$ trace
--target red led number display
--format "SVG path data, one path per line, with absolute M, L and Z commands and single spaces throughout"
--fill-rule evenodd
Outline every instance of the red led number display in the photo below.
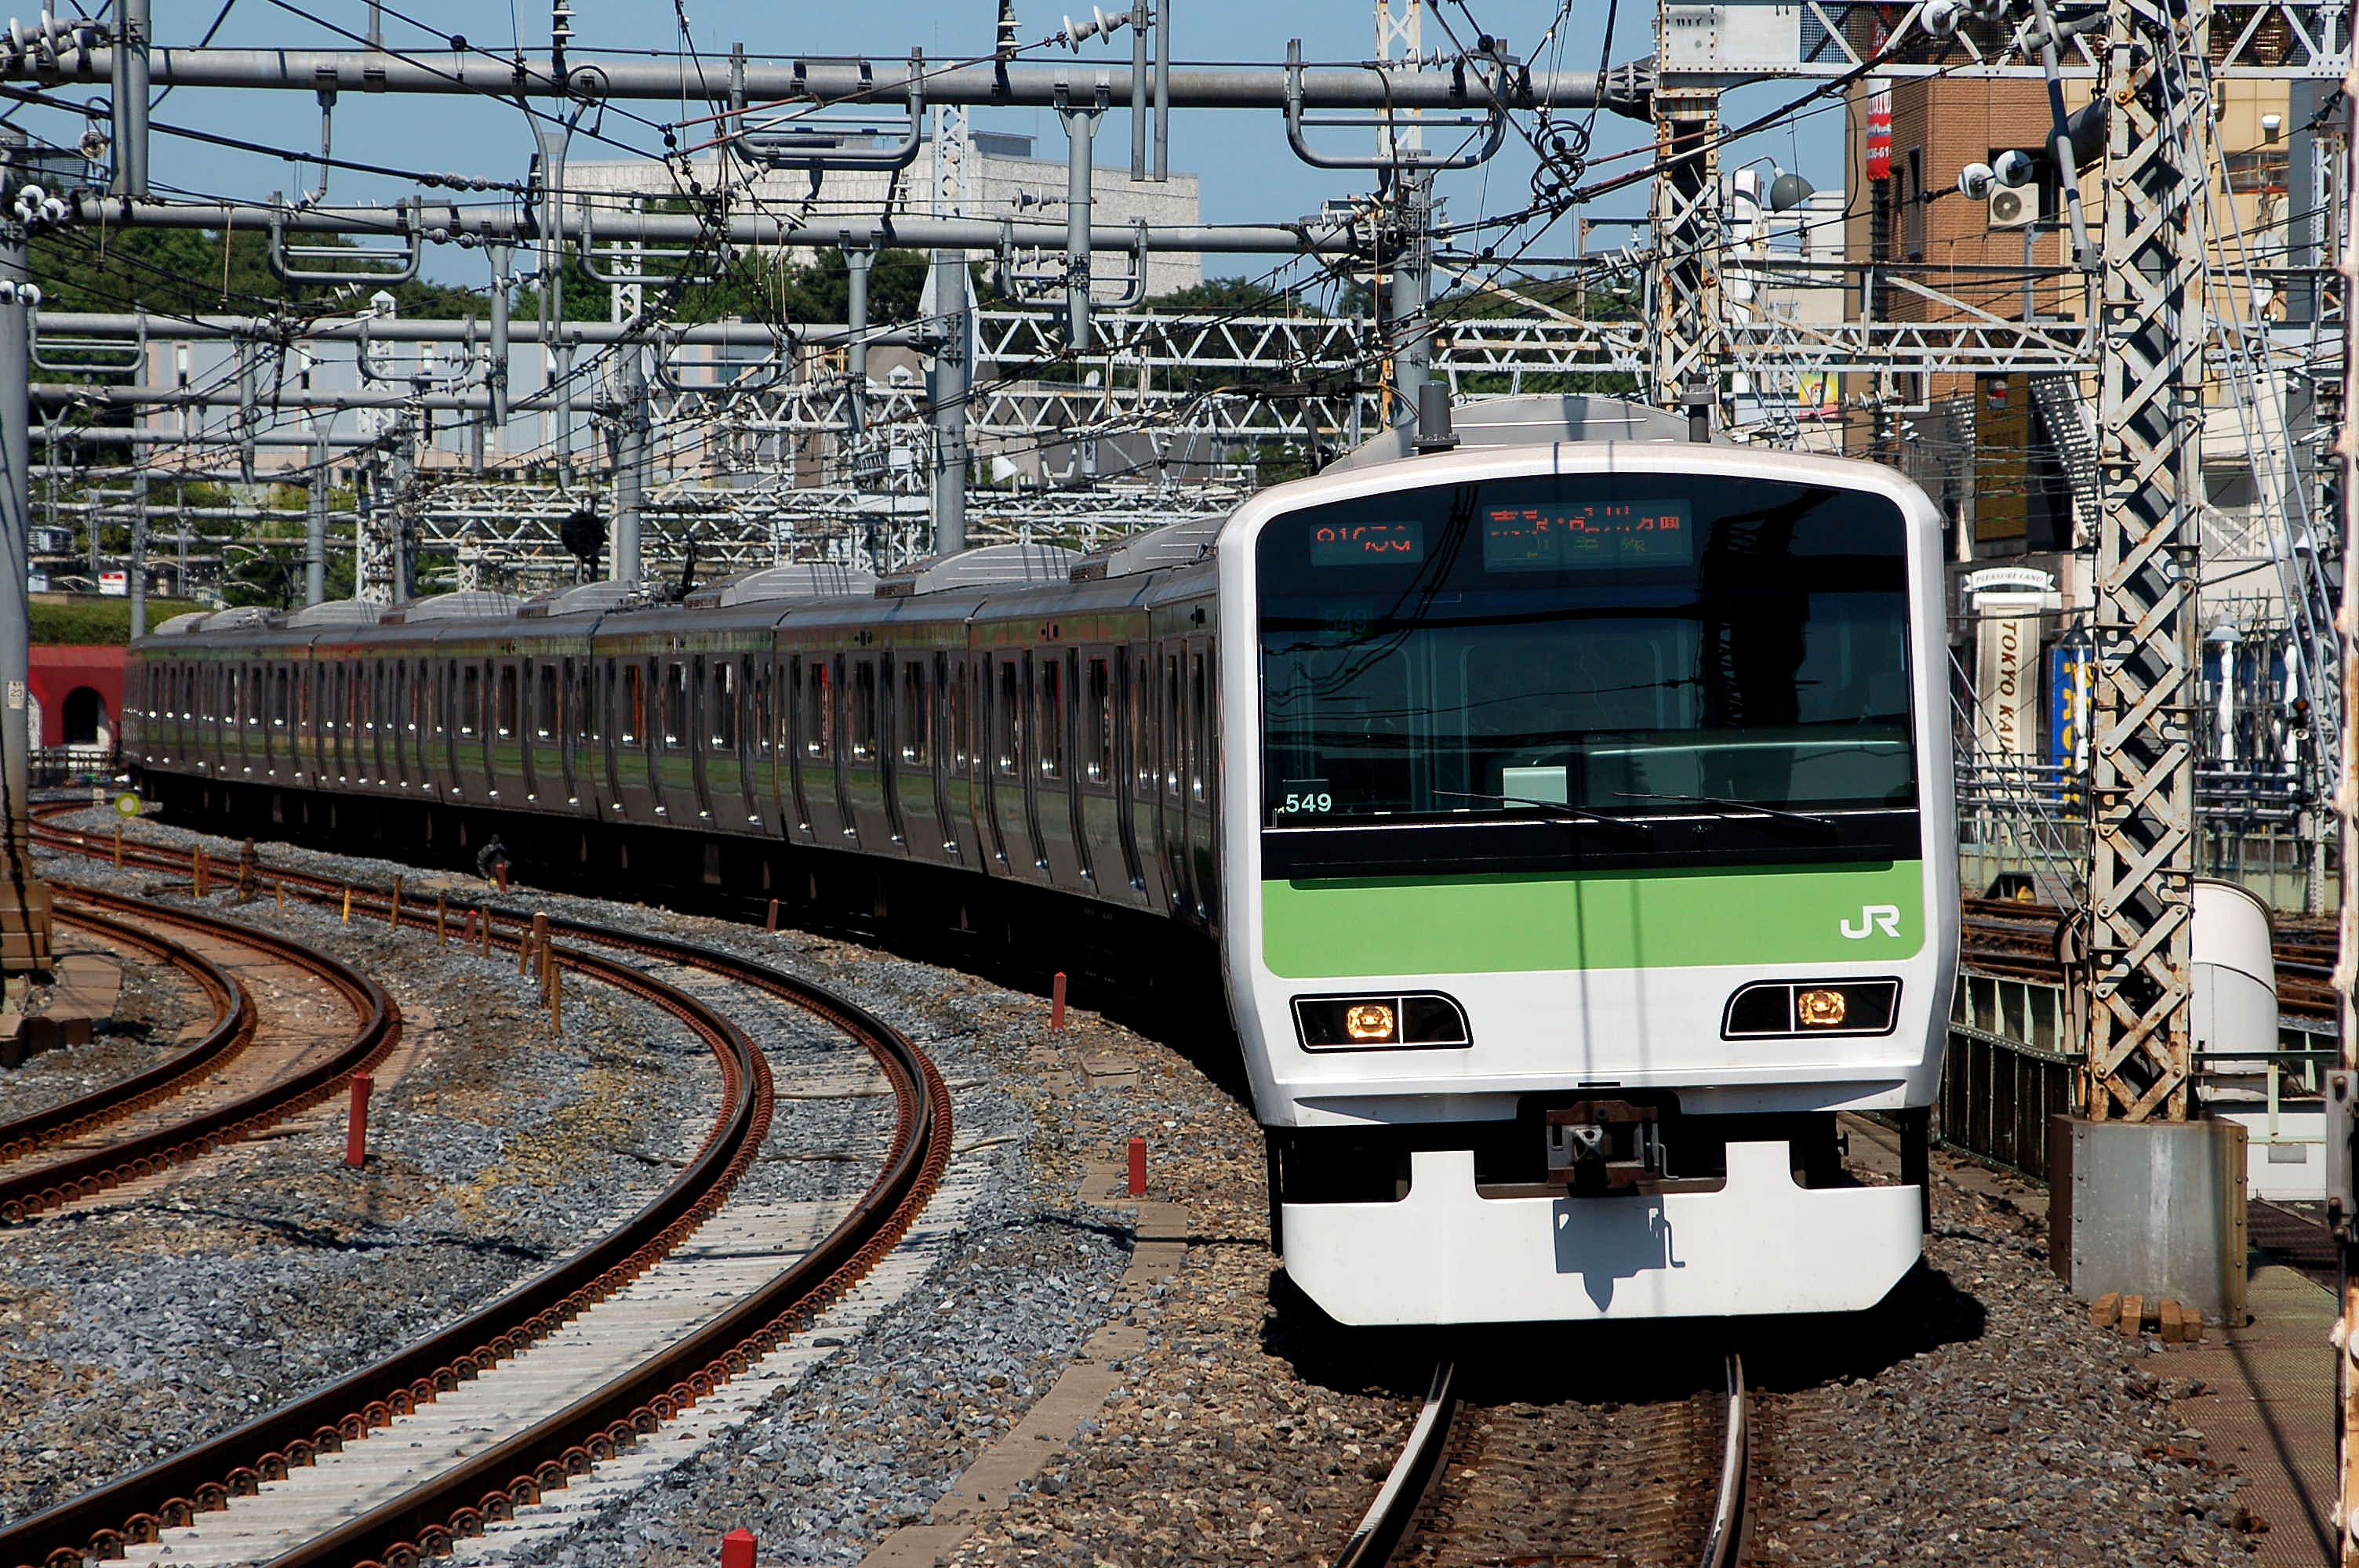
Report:
M 1561 503 L 1486 509 L 1483 515 L 1484 568 L 1494 571 L 1546 570 L 1603 567 L 1639 567 L 1690 564 L 1694 558 L 1693 524 L 1687 503 L 1676 500 L 1648 500 L 1623 503 Z
M 1310 564 L 1315 567 L 1416 564 L 1424 557 L 1423 523 L 1415 519 L 1397 522 L 1366 522 L 1313 524 L 1310 538 Z

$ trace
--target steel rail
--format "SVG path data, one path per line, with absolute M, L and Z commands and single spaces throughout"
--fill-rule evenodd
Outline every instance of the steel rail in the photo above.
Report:
M 1397 1559 L 1442 1469 L 1462 1403 L 1456 1390 L 1456 1364 L 1446 1358 L 1438 1364 L 1428 1397 L 1380 1490 L 1334 1562 L 1334 1568 L 1381 1568 Z M 1725 1357 L 1725 1433 L 1712 1513 L 1698 1561 L 1701 1568 L 1736 1568 L 1748 1538 L 1751 1514 L 1751 1433 L 1747 1391 L 1740 1355 L 1731 1350 Z
M 1446 1358 L 1438 1363 L 1426 1400 L 1380 1490 L 1335 1561 L 1334 1568 L 1378 1568 L 1390 1562 L 1406 1538 L 1441 1469 L 1459 1402 L 1455 1389 L 1456 1362 Z
M 524 1506 L 674 1416 L 779 1345 L 801 1322 L 848 1290 L 899 1242 L 930 1197 L 950 1158 L 951 1111 L 947 1087 L 929 1057 L 890 1026 L 853 1002 L 749 958 L 673 939 L 545 916 L 549 930 L 709 972 L 766 992 L 835 1023 L 871 1053 L 897 1091 L 897 1127 L 883 1174 L 839 1225 L 780 1277 L 692 1335 L 571 1406 L 280 1560 L 284 1563 L 410 1564 Z M 767 1064 L 733 1027 L 687 994 L 613 959 L 551 944 L 556 958 L 680 1011 L 701 1010 L 748 1051 L 759 1077 L 758 1126 L 734 1162 L 732 1184 L 766 1132 L 770 1102 Z M 273 871 L 274 878 L 301 896 L 327 899 L 353 894 L 355 907 L 397 915 L 391 891 L 304 872 Z M 498 1357 L 451 1367 L 369 1408 L 367 1424 L 378 1424 Z M 527 936 L 531 914 L 483 905 L 496 947 L 511 952 Z M 94 856 L 114 852 L 88 836 L 43 825 L 36 832 L 47 844 Z M 565 1318 L 627 1281 L 600 1280 L 597 1289 L 567 1297 Z M 365 1382 L 384 1368 L 358 1373 L 304 1402 L 319 1405 Z M 338 1431 L 319 1430 L 312 1448 L 292 1463 L 355 1433 L 348 1418 Z M 181 864 L 143 846 L 125 857 L 173 871 Z M 495 1303 L 436 1340 L 454 1343 L 504 1303 Z M 430 925 L 432 914 L 413 903 L 397 912 L 404 925 Z M 546 1310 L 532 1321 L 536 1338 L 563 1321 Z M 432 1357 L 432 1347 L 413 1347 L 402 1368 Z M 153 1539 L 156 1517 L 140 1520 L 138 1539 Z M 690 1226 L 675 1225 L 668 1251 Z M 62 803 L 36 816 L 78 808 Z
M 358 1026 L 349 1041 L 323 1059 L 277 1082 L 165 1127 L 27 1172 L 0 1173 L 0 1221 L 14 1221 L 185 1161 L 277 1123 L 327 1097 L 340 1082 L 380 1060 L 399 1039 L 399 1010 L 380 986 L 342 963 L 292 940 L 193 912 L 174 910 L 70 882 L 57 881 L 71 895 L 104 908 L 188 929 L 201 930 L 221 940 L 255 949 L 321 978 L 352 1007 Z
M 1748 1398 L 1740 1355 L 1732 1349 L 1726 1357 L 1727 1400 L 1726 1429 L 1721 1480 L 1712 1520 L 1701 1558 L 1701 1568 L 1733 1568 L 1741 1559 L 1749 1533 L 1751 1494 L 1751 1441 Z
M 586 954 L 565 954 L 565 961 L 671 1011 L 711 1044 L 724 1074 L 724 1105 L 701 1151 L 665 1191 L 598 1242 L 465 1318 L 381 1360 L 227 1432 L 0 1531 L 0 1564 L 79 1563 L 85 1555 L 106 1557 L 246 1492 L 400 1414 L 527 1346 L 625 1285 L 676 1246 L 715 1210 L 751 1161 L 770 1117 L 767 1064 L 740 1032 L 708 1006 L 626 966 Z M 520 934 L 494 944 L 512 949 Z
M 255 1007 L 244 985 L 212 960 L 180 943 L 94 911 L 65 908 L 61 899 L 57 919 L 146 953 L 186 973 L 211 1000 L 214 1021 L 197 1040 L 154 1066 L 56 1106 L 0 1123 L 0 1162 L 12 1161 L 126 1117 L 186 1089 L 197 1076 L 233 1060 L 252 1038 Z M 60 888 L 71 899 L 71 889 Z

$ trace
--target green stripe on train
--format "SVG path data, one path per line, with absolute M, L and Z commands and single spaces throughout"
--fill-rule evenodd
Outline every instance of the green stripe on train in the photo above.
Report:
M 1926 941 L 1921 861 L 1776 868 L 1685 869 L 1605 874 L 1538 873 L 1285 881 L 1263 882 L 1264 958 L 1272 973 L 1288 979 L 1751 964 L 1887 962 L 1915 957 Z

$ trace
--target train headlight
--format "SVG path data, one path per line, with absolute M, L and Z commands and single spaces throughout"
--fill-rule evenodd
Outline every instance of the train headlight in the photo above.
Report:
M 1723 1013 L 1722 1036 L 1728 1039 L 1761 1039 L 1833 1035 L 1861 1036 L 1890 1033 L 1897 1024 L 1900 981 L 1893 977 L 1864 979 L 1757 982 L 1742 987 L 1730 998 Z
M 1307 1050 L 1368 1049 L 1404 1047 L 1465 1047 L 1472 1044 L 1464 1010 L 1452 998 L 1438 993 L 1408 993 L 1382 996 L 1298 997 L 1291 1001 L 1299 1041 Z
M 1839 1028 L 1844 1023 L 1848 1009 L 1845 995 L 1840 989 L 1817 988 L 1799 992 L 1797 999 L 1797 1011 L 1800 1023 L 1807 1028 Z

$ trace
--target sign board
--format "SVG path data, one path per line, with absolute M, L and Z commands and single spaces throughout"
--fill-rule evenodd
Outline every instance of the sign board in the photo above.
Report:
M 1792 70 L 1802 61 L 1803 6 L 1798 4 L 1669 4 L 1664 8 L 1659 68 L 1664 72 Z
M 1975 751 L 1992 761 L 2031 762 L 2037 750 L 2039 659 L 2039 614 L 2045 596 L 1984 593 L 1977 598 L 1977 678 L 1980 720 L 1975 727 Z
M 126 571 L 103 571 L 98 575 L 99 591 L 102 596 L 112 597 L 128 597 L 128 579 Z

